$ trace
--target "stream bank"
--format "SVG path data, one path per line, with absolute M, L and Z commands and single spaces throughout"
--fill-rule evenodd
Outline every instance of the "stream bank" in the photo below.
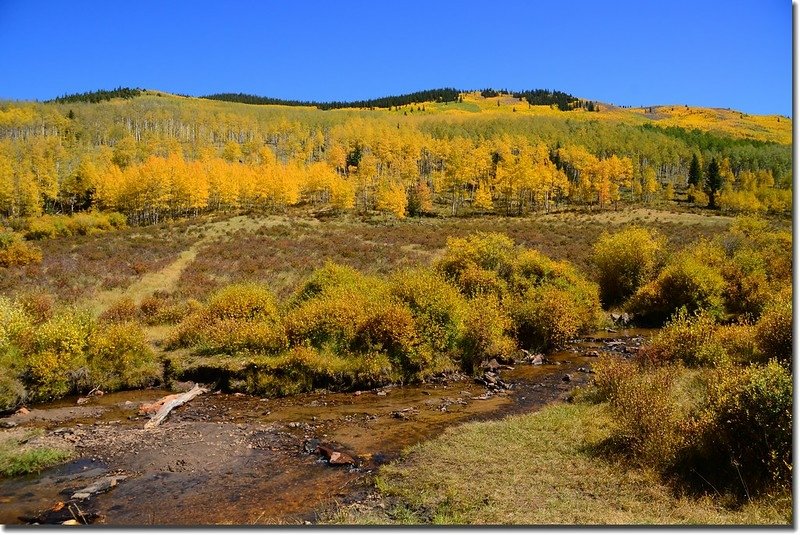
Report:
M 18 429 L 42 429 L 42 436 L 32 440 L 54 445 L 74 446 L 77 459 L 31 476 L 0 480 L 0 523 L 63 522 L 75 505 L 94 522 L 111 525 L 292 524 L 317 521 L 319 511 L 361 499 L 371 489 L 371 475 L 382 464 L 398 457 L 405 447 L 434 437 L 452 425 L 533 411 L 550 402 L 567 398 L 572 389 L 591 380 L 591 361 L 602 352 L 633 354 L 649 333 L 638 329 L 617 332 L 603 331 L 571 343 L 565 350 L 547 356 L 542 365 L 522 364 L 499 371 L 499 379 L 512 387 L 498 392 L 470 378 L 442 377 L 423 385 L 384 388 L 354 393 L 317 392 L 274 399 L 217 392 L 203 395 L 174 411 L 159 428 L 144 430 L 147 417 L 137 415 L 138 407 L 170 393 L 160 389 L 120 392 L 92 398 L 78 406 L 76 398 L 32 408 L 28 414 L 0 419 L 0 424 L 12 421 Z M 355 465 L 332 466 L 315 447 L 319 443 L 354 459 Z M 111 479 L 116 483 L 87 498 L 72 499 L 76 492 Z M 53 514 L 54 504 L 66 504 Z

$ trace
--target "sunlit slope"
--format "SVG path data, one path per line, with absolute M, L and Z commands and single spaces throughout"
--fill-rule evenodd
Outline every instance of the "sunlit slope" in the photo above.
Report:
M 608 121 L 636 125 L 651 124 L 663 127 L 678 127 L 690 130 L 695 129 L 728 136 L 787 144 L 792 144 L 792 120 L 778 115 L 753 115 L 733 110 L 673 105 L 632 108 L 623 108 L 599 102 L 599 111 L 590 112 L 584 109 L 562 111 L 553 106 L 538 105 L 530 106 L 525 102 L 508 95 L 485 98 L 477 92 L 463 93 L 462 102 L 440 103 L 427 103 L 416 106 L 406 106 L 386 113 L 407 114 L 412 107 L 415 114 L 431 114 L 444 113 L 453 115 L 478 113 L 503 115 L 512 114 L 554 117 L 580 121 Z
M 118 123 L 131 116 L 157 121 L 167 116 L 204 121 L 210 124 L 243 124 L 273 120 L 329 125 L 354 117 L 391 119 L 400 123 L 416 123 L 438 117 L 456 120 L 480 117 L 512 122 L 517 118 L 545 118 L 550 121 L 571 123 L 594 122 L 635 126 L 649 124 L 662 127 L 678 127 L 690 130 L 696 129 L 724 136 L 785 144 L 792 144 L 792 120 L 778 115 L 754 115 L 727 109 L 689 107 L 680 105 L 625 108 L 597 102 L 599 112 L 580 108 L 563 112 L 554 105 L 530 105 L 525 101 L 506 94 L 485 98 L 478 92 L 463 93 L 459 102 L 423 102 L 390 108 L 320 110 L 312 106 L 257 105 L 181 96 L 155 90 L 148 90 L 129 100 L 115 99 L 97 104 L 78 103 L 50 104 L 15 102 L 0 103 L 0 127 L 12 127 L 39 123 L 44 114 L 53 125 L 63 123 L 69 110 L 74 110 L 86 124 L 102 124 L 109 120 Z

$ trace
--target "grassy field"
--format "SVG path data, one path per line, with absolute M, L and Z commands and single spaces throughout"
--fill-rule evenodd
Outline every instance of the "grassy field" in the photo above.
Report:
M 413 447 L 403 459 L 380 469 L 376 484 L 379 494 L 371 500 L 339 511 L 330 521 L 337 523 L 374 524 L 479 524 L 494 525 L 515 524 L 538 525 L 578 524 L 583 525 L 632 524 L 661 525 L 739 525 L 790 524 L 792 516 L 791 496 L 769 496 L 737 508 L 724 508 L 725 500 L 711 495 L 684 495 L 646 470 L 633 468 L 600 453 L 613 428 L 606 406 L 578 403 L 555 405 L 534 414 L 507 418 L 503 421 L 468 424 L 448 431 L 442 437 Z

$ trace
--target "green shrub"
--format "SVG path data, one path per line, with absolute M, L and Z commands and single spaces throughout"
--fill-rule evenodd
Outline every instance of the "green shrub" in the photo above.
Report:
M 792 297 L 790 291 L 785 291 L 775 296 L 774 300 L 767 305 L 755 326 L 755 337 L 758 348 L 767 358 L 774 358 L 783 364 L 791 365 L 792 357 Z
M 719 316 L 723 310 L 723 296 L 725 282 L 718 270 L 707 263 L 691 255 L 683 254 L 664 268 L 654 280 L 641 287 L 625 305 L 627 311 L 636 315 L 639 321 L 646 323 L 662 323 L 684 306 L 690 314 L 704 309 L 714 316 Z
M 158 364 L 153 351 L 148 343 L 144 332 L 139 324 L 132 322 L 122 322 L 100 325 L 90 336 L 88 342 L 88 362 L 92 386 L 107 390 L 115 390 L 145 386 L 153 383 L 158 376 Z
M 643 284 L 650 280 L 655 274 L 663 253 L 665 239 L 649 230 L 639 227 L 631 227 L 612 234 L 604 232 L 594 246 L 592 259 L 596 269 L 602 302 L 608 305 L 621 303 L 627 299 Z

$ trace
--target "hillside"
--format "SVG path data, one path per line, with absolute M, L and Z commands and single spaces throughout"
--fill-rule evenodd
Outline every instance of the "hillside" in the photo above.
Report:
M 120 211 L 135 223 L 208 211 L 258 207 L 273 210 L 302 203 L 339 210 L 384 211 L 400 217 L 442 209 L 454 216 L 466 210 L 520 215 L 566 203 L 601 207 L 622 202 L 689 201 L 701 206 L 719 204 L 724 210 L 786 211 L 791 199 L 791 119 L 687 107 L 620 108 L 556 92 L 498 93 L 488 90 L 457 94 L 445 89 L 366 101 L 370 108 L 341 107 L 336 103 L 251 104 L 174 95 L 158 91 L 121 89 L 65 96 L 48 103 L 10 102 L 0 103 L 0 214 L 11 217 L 98 209 Z M 716 160 L 722 180 L 712 193 L 688 181 L 693 160 L 705 171 Z M 551 104 L 528 105 L 526 97 Z M 438 101 L 412 102 L 430 96 Z

